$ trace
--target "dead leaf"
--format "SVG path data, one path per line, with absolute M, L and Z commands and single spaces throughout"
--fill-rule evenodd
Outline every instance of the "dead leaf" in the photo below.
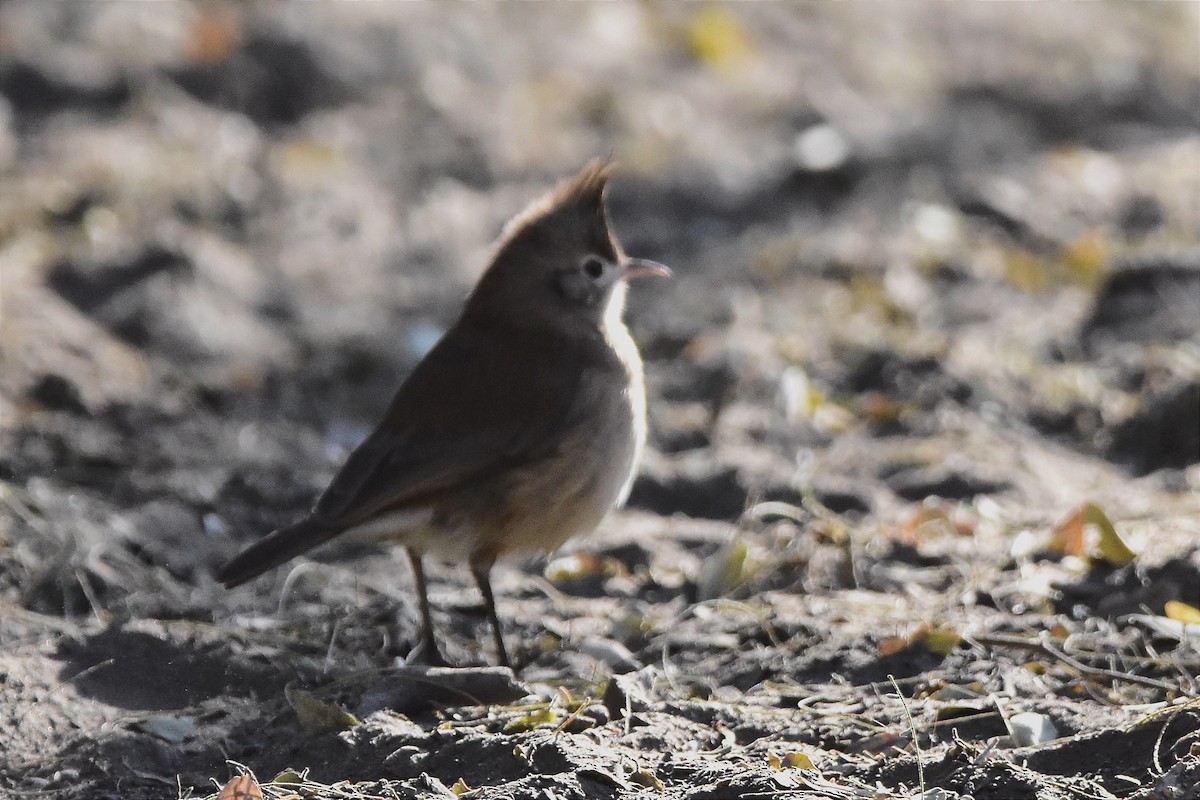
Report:
M 311 692 L 298 689 L 285 689 L 285 698 L 295 713 L 304 731 L 310 735 L 315 735 L 329 731 L 346 729 L 361 724 L 354 716 L 334 704 L 321 700 Z
M 1089 502 L 1083 505 L 1083 518 L 1085 523 L 1096 526 L 1100 533 L 1100 537 L 1096 547 L 1097 553 L 1102 559 L 1115 566 L 1124 566 L 1134 561 L 1137 556 L 1122 538 L 1105 512 L 1097 505 Z
M 930 653 L 944 657 L 950 654 L 962 639 L 961 634 L 951 628 L 940 626 L 935 627 L 924 623 L 907 637 L 888 637 L 881 641 L 878 648 L 878 654 L 884 658 L 920 646 Z
M 1187 625 L 1196 624 L 1200 624 L 1200 609 L 1179 601 L 1172 600 L 1165 602 L 1164 613 L 1167 618 Z
M 922 638 L 922 643 L 927 651 L 943 657 L 947 656 L 958 646 L 962 639 L 961 633 L 949 628 L 939 627 L 928 630 Z
M 920 625 L 911 635 L 899 637 L 888 637 L 882 640 L 878 647 L 878 653 L 880 657 L 887 657 L 908 650 L 931 630 L 929 625 Z
M 216 800 L 263 800 L 263 793 L 256 779 L 251 774 L 244 774 L 233 778 L 223 787 L 218 795 Z
M 636 769 L 628 774 L 628 778 L 630 782 L 641 787 L 659 792 L 664 791 L 665 786 L 659 778 L 651 771 L 644 769 Z
M 917 506 L 906 516 L 898 528 L 893 533 L 891 537 L 918 548 L 925 540 L 945 536 L 972 536 L 976 533 L 977 521 L 973 519 L 969 510 L 961 505 L 948 503 L 931 498 Z
M 791 769 L 812 770 L 816 769 L 812 759 L 807 753 L 801 752 L 793 752 L 785 754 L 781 756 L 773 752 L 768 751 L 768 764 L 775 770 Z
M 553 584 L 557 585 L 591 577 L 606 578 L 628 574 L 622 562 L 614 558 L 593 553 L 579 552 L 558 557 L 550 561 L 543 570 L 543 576 Z
M 1052 530 L 1049 548 L 1064 555 L 1086 558 L 1093 556 L 1115 566 L 1123 566 L 1135 560 L 1136 554 L 1123 539 L 1106 513 L 1095 503 L 1089 502 L 1081 505 Z M 1089 525 L 1097 528 L 1098 536 L 1093 546 L 1089 545 L 1086 529 Z
M 1064 520 L 1057 525 L 1051 532 L 1051 541 L 1049 547 L 1053 552 L 1081 558 L 1085 556 L 1086 552 L 1085 532 L 1083 518 L 1082 507 L 1076 509 Z

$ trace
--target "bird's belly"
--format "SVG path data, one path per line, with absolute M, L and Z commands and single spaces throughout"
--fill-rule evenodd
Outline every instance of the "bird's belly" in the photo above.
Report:
M 495 494 L 503 500 L 488 507 L 486 501 L 471 509 L 464 522 L 478 533 L 478 557 L 485 559 L 511 553 L 545 552 L 556 549 L 572 537 L 592 532 L 613 508 L 623 503 L 628 493 L 644 438 L 644 415 L 637 415 L 631 403 L 641 400 L 624 393 L 606 398 L 593 396 L 593 401 L 606 402 L 608 413 L 588 415 L 588 423 L 577 426 L 553 455 L 505 475 Z
M 502 552 L 533 552 L 554 550 L 574 536 L 590 533 L 623 498 L 623 490 L 633 466 L 633 446 L 594 448 L 584 456 L 561 457 L 530 473 L 527 478 L 511 495 L 510 514 L 497 545 Z
M 593 531 L 608 513 L 625 499 L 639 449 L 631 430 L 614 440 L 570 448 L 554 457 L 510 473 L 495 482 L 474 485 L 470 494 L 447 498 L 436 506 L 385 513 L 344 532 L 345 539 L 362 542 L 391 542 L 453 562 L 474 557 L 489 560 L 508 554 L 543 552 L 556 549 L 572 537 Z
M 645 401 L 639 363 L 630 383 L 613 392 L 612 381 L 599 374 L 580 394 L 588 406 L 577 415 L 552 453 L 519 467 L 503 470 L 489 479 L 478 480 L 439 497 L 427 507 L 385 513 L 347 532 L 352 538 L 394 542 L 446 560 L 472 559 L 486 563 L 507 554 L 553 551 L 572 537 L 592 532 L 612 509 L 622 504 L 629 493 L 646 435 Z
M 463 529 L 461 524 L 439 517 L 430 506 L 385 512 L 343 532 L 342 539 L 348 541 L 373 544 L 384 543 L 409 547 L 423 554 L 430 553 L 449 561 L 466 561 L 473 551 L 473 538 L 470 531 Z

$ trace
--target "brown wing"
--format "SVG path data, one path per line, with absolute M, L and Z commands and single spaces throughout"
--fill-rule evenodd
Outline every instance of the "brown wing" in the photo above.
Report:
M 521 464 L 533 462 L 552 454 L 570 423 L 583 371 L 609 359 L 594 346 L 583 346 L 544 335 L 505 329 L 502 338 L 492 331 L 460 325 L 450 331 L 401 386 L 379 428 L 355 450 L 316 504 L 313 517 L 340 529 L 359 524 L 382 511 L 417 505 L 438 494 Z

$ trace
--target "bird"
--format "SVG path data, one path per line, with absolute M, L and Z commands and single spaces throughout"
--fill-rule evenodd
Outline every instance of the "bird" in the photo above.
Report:
M 257 540 L 219 568 L 215 577 L 230 589 L 336 537 L 402 545 L 409 558 L 421 621 L 421 638 L 416 649 L 430 665 L 446 665 L 436 644 L 424 568 L 426 556 L 467 565 L 481 593 L 500 665 L 511 666 L 489 578 L 499 557 L 553 551 L 573 537 L 589 533 L 629 496 L 647 436 L 644 370 L 639 351 L 622 317 L 630 280 L 646 276 L 670 277 L 672 271 L 656 261 L 626 256 L 611 226 L 606 208 L 607 186 L 616 166 L 596 158 L 521 211 L 503 227 L 486 266 L 453 325 L 402 382 L 378 426 L 350 454 L 308 515 Z

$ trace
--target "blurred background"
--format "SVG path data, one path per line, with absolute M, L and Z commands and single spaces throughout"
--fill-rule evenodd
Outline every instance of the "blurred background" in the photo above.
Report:
M 595 155 L 615 157 L 624 168 L 611 189 L 612 219 L 628 251 L 672 264 L 679 280 L 636 288 L 629 317 L 650 365 L 654 444 L 632 505 L 654 512 L 733 521 L 758 498 L 792 500 L 809 491 L 834 511 L 881 515 L 930 496 L 961 500 L 989 494 L 1047 513 L 1153 472 L 1148 496 L 1124 491 L 1112 501 L 1138 514 L 1195 487 L 1200 448 L 1199 83 L 1195 4 L 985 5 L 839 5 L 601 4 L 567 8 L 498 5 L 138 3 L 65 4 L 14 2 L 0 5 L 0 265 L 3 283 L 2 474 L 85 527 L 114 514 L 177 536 L 140 545 L 203 573 L 220 552 L 303 509 L 345 453 L 373 424 L 400 378 L 451 322 L 505 218 Z
M 1170 681 L 1189 671 L 1093 617 L 1162 612 L 1168 600 L 1200 607 L 1200 10 L 1196 3 L 982 4 L 758 3 L 467 4 L 175 2 L 48 3 L 0 2 L 0 638 L 21 645 L 0 658 L 11 713 L 0 718 L 1 773 L 36 791 L 103 770 L 95 785 L 174 787 L 180 771 L 197 785 L 270 738 L 279 767 L 326 763 L 328 776 L 346 774 L 333 748 L 298 755 L 290 721 L 250 699 L 404 657 L 416 639 L 402 556 L 351 552 L 317 569 L 282 570 L 231 593 L 215 585 L 211 570 L 246 542 L 303 512 L 382 411 L 401 379 L 453 320 L 505 219 L 596 155 L 622 164 L 610 188 L 611 220 L 628 253 L 669 263 L 677 279 L 635 285 L 627 317 L 648 363 L 651 445 L 629 504 L 573 557 L 497 570 L 497 595 L 531 681 L 672 663 L 672 689 L 705 697 L 781 682 L 858 686 L 899 674 L 932 684 L 978 673 L 982 692 L 1007 692 L 1015 658 L 920 645 L 912 625 L 1095 633 L 1095 653 L 1129 652 Z M 483 623 L 460 570 L 432 566 L 434 601 L 451 661 L 480 663 Z M 127 729 L 127 714 L 210 703 L 185 745 Z M 1113 518 L 1140 558 L 1108 563 L 1082 535 Z M 1113 760 L 1085 768 L 1067 751 L 1059 775 L 1149 768 Z

